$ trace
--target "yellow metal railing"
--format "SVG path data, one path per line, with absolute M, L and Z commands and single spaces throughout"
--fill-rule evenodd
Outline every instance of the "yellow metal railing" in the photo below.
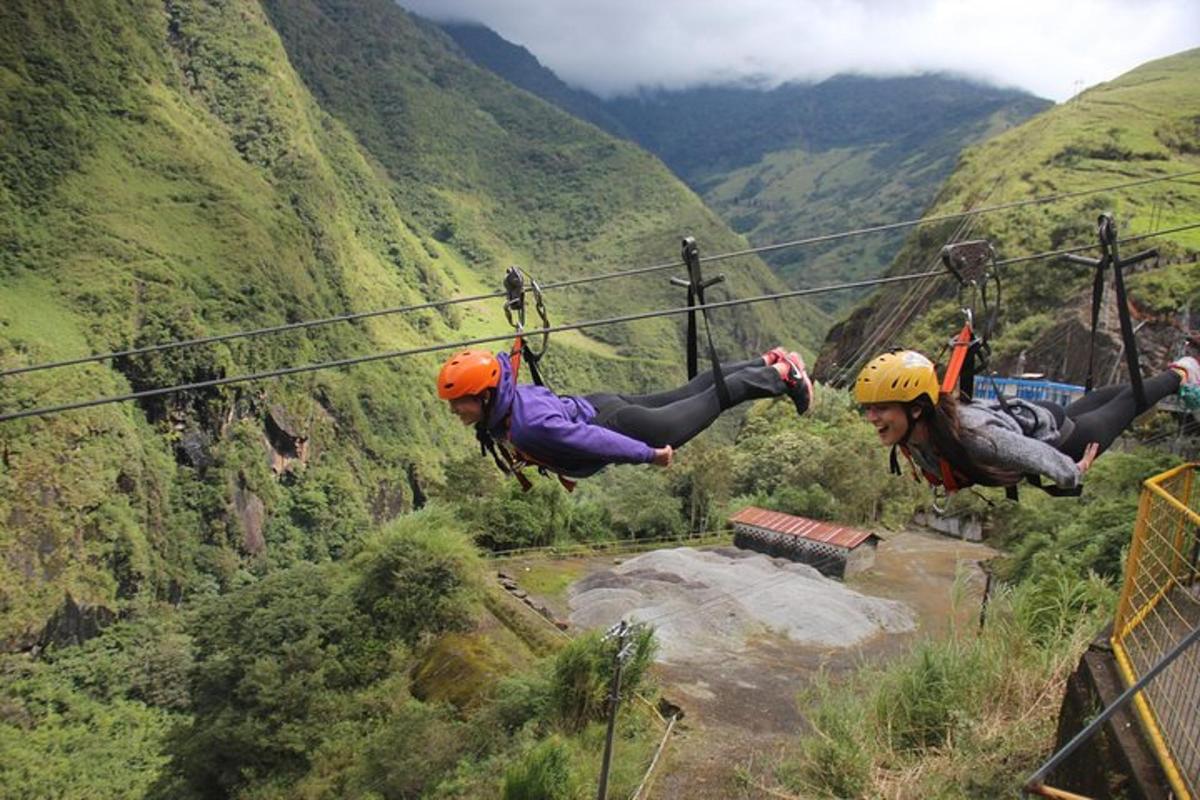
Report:
M 1145 481 L 1113 630 L 1112 645 L 1126 686 L 1132 685 L 1200 623 L 1200 514 L 1195 509 L 1200 500 L 1192 494 L 1196 464 L 1186 464 Z M 1191 646 L 1149 683 L 1133 700 L 1146 733 L 1176 796 L 1181 800 L 1200 800 L 1200 646 Z

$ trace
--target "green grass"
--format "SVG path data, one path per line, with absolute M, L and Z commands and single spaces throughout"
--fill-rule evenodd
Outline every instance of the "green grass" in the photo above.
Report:
M 587 565 L 584 561 L 575 559 L 550 559 L 548 560 L 500 562 L 500 569 L 509 573 L 523 589 L 546 600 L 553 601 L 564 599 L 567 588 L 586 574 Z
M 1073 578 L 1062 581 L 1032 581 L 993 599 L 984 631 L 954 630 L 946 638 L 923 640 L 908 654 L 883 667 L 865 668 L 840 685 L 826 680 L 801 701 L 813 729 L 777 764 L 776 777 L 785 788 L 808 797 L 902 798 L 941 797 L 1003 798 L 1013 796 L 1046 755 L 1047 743 L 1052 740 L 1063 682 L 1116 599 L 1112 588 L 1094 579 Z

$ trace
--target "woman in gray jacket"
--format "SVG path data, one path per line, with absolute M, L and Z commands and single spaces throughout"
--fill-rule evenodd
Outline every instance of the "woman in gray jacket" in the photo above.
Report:
M 874 425 L 882 443 L 893 447 L 892 468 L 899 473 L 896 451 L 902 452 L 927 481 L 953 492 L 971 485 L 1014 486 L 1027 476 L 1047 476 L 1061 489 L 1077 488 L 1091 463 L 1131 424 L 1138 412 L 1132 388 L 1125 384 L 1097 389 L 1065 407 L 1048 402 L 1018 399 L 960 402 L 952 395 L 940 393 L 936 369 L 931 361 L 916 351 L 895 351 L 878 356 L 861 370 L 854 387 L 855 400 L 863 406 L 866 419 Z M 1200 385 L 1200 363 L 1190 356 L 1171 364 L 1165 372 L 1144 381 L 1144 392 L 1149 406 L 1187 386 L 1190 394 Z

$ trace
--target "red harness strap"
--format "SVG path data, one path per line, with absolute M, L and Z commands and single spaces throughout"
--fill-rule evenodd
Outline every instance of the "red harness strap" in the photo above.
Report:
M 563 487 L 569 492 L 573 492 L 577 482 L 566 477 L 555 470 L 553 466 L 539 460 L 519 449 L 514 444 L 510 466 L 514 466 L 514 472 L 520 479 L 525 477 L 519 471 L 527 466 L 533 466 L 543 471 L 553 473 Z M 529 480 L 524 478 L 523 487 L 527 492 L 529 487 L 524 484 Z
M 904 445 L 900 445 L 901 450 L 909 462 L 914 480 L 920 482 L 922 476 L 932 486 L 943 486 L 948 492 L 953 493 L 970 486 L 974 483 L 969 477 L 954 469 L 950 462 L 943 458 L 939 458 L 939 474 L 935 474 L 917 466 L 908 447 Z
M 519 333 L 515 338 L 510 353 L 510 362 L 512 366 L 513 378 L 514 384 L 516 383 L 521 362 L 521 357 L 523 350 L 523 337 Z

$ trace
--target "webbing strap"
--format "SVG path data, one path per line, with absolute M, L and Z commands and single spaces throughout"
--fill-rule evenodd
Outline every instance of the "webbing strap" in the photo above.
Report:
M 1065 256 L 1069 262 L 1090 265 L 1095 269 L 1092 306 L 1091 331 L 1088 371 L 1084 389 L 1090 391 L 1094 386 L 1094 355 L 1105 272 L 1111 266 L 1113 270 L 1114 289 L 1124 351 L 1138 414 L 1148 409 L 1139 363 L 1138 350 L 1131 318 L 1130 309 L 1124 282 L 1123 269 L 1144 260 L 1157 256 L 1157 250 L 1147 250 L 1125 259 L 1121 259 L 1117 247 L 1117 225 L 1111 214 L 1100 214 L 1097 226 L 1101 255 L 1097 260 L 1074 255 Z
M 1096 337 L 1098 328 L 1099 316 L 1103 298 L 1104 277 L 1106 265 L 1106 259 L 1099 259 L 1096 263 L 1093 284 L 1088 368 L 1085 383 L 1085 392 L 1091 392 L 1094 386 Z
M 510 350 L 510 361 L 512 368 L 514 385 L 518 380 L 519 371 L 523 360 L 528 363 L 530 375 L 535 385 L 540 386 L 545 386 L 539 365 L 542 354 L 535 353 L 525 340 L 522 334 L 518 334 Z
M 714 384 L 721 410 L 732 407 L 731 397 L 722 372 L 719 359 L 716 352 L 711 330 L 711 326 L 703 290 L 717 283 L 724 281 L 724 274 L 705 281 L 702 276 L 697 243 L 693 237 L 685 237 L 682 242 L 682 258 L 688 271 L 688 277 L 686 281 L 676 278 L 670 279 L 673 284 L 686 286 L 688 291 L 687 357 L 688 361 L 688 378 L 694 378 L 698 373 L 698 344 L 696 311 L 698 307 L 702 315 L 705 327 L 709 357 L 714 379 Z
M 968 356 L 971 352 L 974 334 L 969 320 L 963 327 L 952 342 L 950 360 L 944 373 L 940 391 L 944 394 L 948 394 L 961 387 L 960 380 L 964 367 L 968 365 Z M 972 359 L 968 369 L 973 384 L 974 372 Z
M 1137 410 L 1140 413 L 1148 408 L 1140 369 L 1137 344 L 1133 330 L 1123 276 L 1123 267 L 1141 259 L 1137 257 L 1123 264 L 1117 252 L 1116 231 L 1116 223 L 1110 215 L 1101 215 L 1099 223 L 1101 244 L 1114 268 L 1114 286 L 1122 338 Z

